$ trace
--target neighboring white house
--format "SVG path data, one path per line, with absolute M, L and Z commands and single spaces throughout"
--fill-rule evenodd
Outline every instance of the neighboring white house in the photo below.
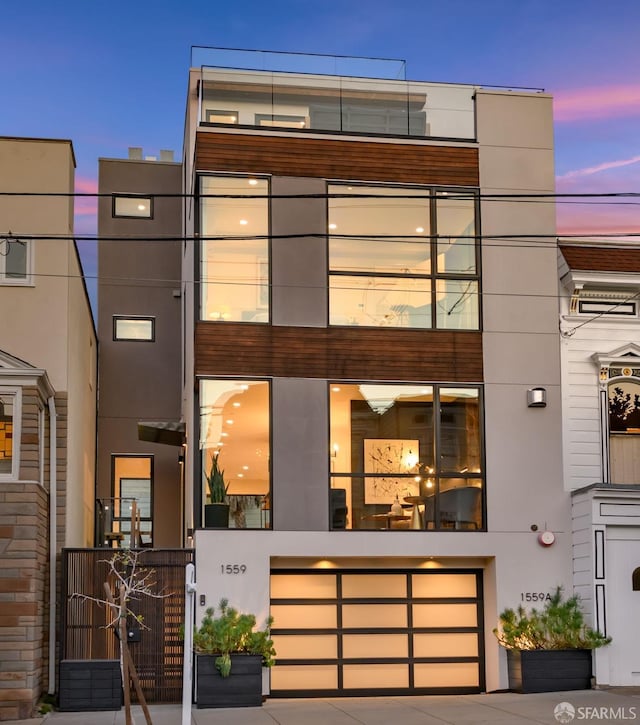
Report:
M 596 651 L 596 677 L 600 683 L 616 685 L 639 685 L 640 607 L 640 249 L 636 243 L 620 240 L 560 239 L 559 243 L 560 303 L 565 487 L 572 491 L 574 540 L 574 586 L 599 629 L 614 639 L 611 645 Z

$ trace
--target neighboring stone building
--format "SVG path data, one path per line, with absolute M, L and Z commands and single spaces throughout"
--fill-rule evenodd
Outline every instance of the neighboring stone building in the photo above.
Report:
M 0 358 L 0 720 L 29 717 L 42 691 L 55 691 L 55 657 L 50 657 L 51 646 L 55 646 L 56 598 L 56 560 L 62 546 L 93 546 L 97 341 L 73 233 L 73 197 L 75 163 L 71 141 L 0 137 L 0 192 L 41 192 L 42 196 L 0 196 Z

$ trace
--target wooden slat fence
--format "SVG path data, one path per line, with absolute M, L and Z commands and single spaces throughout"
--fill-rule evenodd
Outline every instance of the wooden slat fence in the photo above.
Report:
M 158 599 L 146 597 L 131 605 L 131 609 L 142 616 L 146 628 L 141 630 L 140 641 L 130 643 L 130 649 L 142 686 L 145 697 L 149 703 L 181 702 L 182 691 L 183 642 L 179 631 L 184 621 L 185 602 L 184 593 L 185 565 L 194 562 L 195 554 L 193 550 L 148 549 L 141 552 L 138 563 L 145 568 L 155 570 L 156 592 L 172 593 L 169 597 Z M 115 551 L 110 549 L 65 549 L 62 556 L 61 659 L 117 659 L 119 655 L 118 642 L 112 630 L 105 628 L 110 621 L 107 609 L 93 602 L 71 597 L 75 592 L 104 600 L 104 583 L 108 577 L 108 560 Z

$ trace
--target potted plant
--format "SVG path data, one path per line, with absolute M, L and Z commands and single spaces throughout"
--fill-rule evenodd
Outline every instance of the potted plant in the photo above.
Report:
M 586 689 L 591 688 L 592 666 L 591 650 L 607 644 L 612 640 L 585 624 L 578 594 L 565 599 L 562 593 L 562 587 L 558 587 L 553 595 L 549 595 L 542 610 L 532 609 L 528 612 L 521 604 L 516 610 L 506 609 L 500 614 L 500 626 L 494 630 L 498 643 L 507 649 L 509 683 L 509 689 L 525 693 Z
M 211 466 L 208 474 L 205 474 L 207 484 L 209 503 L 205 504 L 205 528 L 228 528 L 229 522 L 229 506 L 227 494 L 229 484 L 225 482 L 224 475 L 224 471 L 220 469 L 218 462 L 219 452 L 212 457 Z
M 272 618 L 268 618 L 264 628 L 255 630 L 256 618 L 253 614 L 243 614 L 228 605 L 228 600 L 222 599 L 219 604 L 217 617 L 214 608 L 208 608 L 200 626 L 194 630 L 194 648 L 196 652 L 196 702 L 198 708 L 220 707 L 257 706 L 262 705 L 262 668 L 274 665 L 275 650 L 270 634 Z

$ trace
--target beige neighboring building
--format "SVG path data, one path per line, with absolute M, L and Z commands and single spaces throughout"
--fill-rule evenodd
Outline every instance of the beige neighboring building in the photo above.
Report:
M 0 192 L 39 192 L 42 196 L 0 196 L 0 376 L 0 720 L 29 717 L 42 692 L 55 690 L 55 658 L 49 658 L 51 643 L 55 641 L 55 624 L 56 558 L 63 547 L 93 545 L 97 342 L 92 316 L 73 233 L 74 152 L 70 141 L 0 137 Z

